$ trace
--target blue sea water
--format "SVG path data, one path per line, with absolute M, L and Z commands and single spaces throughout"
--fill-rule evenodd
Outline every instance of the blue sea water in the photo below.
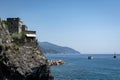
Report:
M 79 54 L 73 55 L 74 54 L 69 55 L 59 54 L 48 54 L 45 56 L 49 59 L 61 59 L 65 61 L 66 63 L 66 64 L 59 66 L 55 66 L 51 67 L 52 73 L 55 77 L 55 80 L 120 80 L 120 54 L 119 56 L 118 54 L 116 59 L 113 59 L 113 54 L 83 54 L 77 55 Z M 90 55 L 91 55 L 95 58 L 91 60 L 89 60 L 86 58 Z

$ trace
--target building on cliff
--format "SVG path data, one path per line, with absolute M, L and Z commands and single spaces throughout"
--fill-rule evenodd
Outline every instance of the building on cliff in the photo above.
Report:
M 11 23 L 10 24 L 8 27 L 9 31 L 11 34 L 17 32 L 17 33 L 21 33 L 22 31 L 22 29 L 23 25 L 22 27 L 23 23 L 20 19 L 21 18 L 7 18 L 7 21 Z
M 10 24 L 8 27 L 8 29 L 11 35 L 14 33 L 20 33 L 24 32 L 25 34 L 25 41 L 35 41 L 36 39 L 36 31 L 29 31 L 27 26 L 23 24 L 23 23 L 19 17 L 17 18 L 7 18 L 7 22 L 11 23 Z
M 28 41 L 32 42 L 36 41 L 36 31 L 25 31 L 26 40 L 28 43 Z
M 18 42 L 13 41 L 13 39 L 15 40 L 9 32 L 8 28 L 10 23 L 4 20 L 0 22 L 0 42 L 3 44 L 0 44 L 0 80 L 54 80 L 54 78 L 51 74 L 50 70 L 50 66 L 48 65 L 48 61 L 41 51 L 40 50 L 38 46 L 34 46 L 37 44 L 34 44 L 39 42 L 35 41 L 37 42 L 25 42 L 23 45 L 20 41 L 20 39 L 17 39 Z M 27 38 L 34 39 L 35 39 L 36 35 L 36 32 L 34 31 L 26 31 L 25 27 L 25 25 L 23 30 L 25 31 L 24 38 L 26 35 L 27 40 L 29 39 Z M 18 31 L 20 30 L 14 30 L 14 28 L 10 30 L 12 30 L 16 32 L 14 33 L 18 36 L 17 37 L 22 33 Z M 23 41 L 21 37 L 21 40 L 24 42 L 25 37 L 24 39 L 23 37 Z M 17 27 L 19 26 L 14 26 Z M 30 45 L 25 45 L 28 44 Z M 13 22 L 14 24 L 14 21 Z M 17 21 L 16 22 L 17 24 Z M 32 44 L 29 44 L 30 43 Z
M 22 25 L 22 32 L 29 30 L 27 29 L 29 28 L 25 25 Z

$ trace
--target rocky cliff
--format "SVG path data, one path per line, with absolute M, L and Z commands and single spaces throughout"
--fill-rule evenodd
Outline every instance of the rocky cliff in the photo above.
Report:
M 10 35 L 7 27 L 8 27 L 4 22 L 0 21 L 0 80 L 54 80 L 54 77 L 51 75 L 50 68 L 48 61 L 43 54 L 39 49 L 37 43 L 38 45 L 37 41 L 33 43 L 18 43 L 18 40 L 16 44 L 11 37 L 11 35 Z M 30 45 L 27 45 L 28 44 Z

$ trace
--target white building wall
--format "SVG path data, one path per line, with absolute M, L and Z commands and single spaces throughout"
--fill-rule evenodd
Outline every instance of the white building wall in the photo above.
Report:
M 18 33 L 21 33 L 22 31 L 22 26 L 23 24 L 20 20 L 18 28 Z

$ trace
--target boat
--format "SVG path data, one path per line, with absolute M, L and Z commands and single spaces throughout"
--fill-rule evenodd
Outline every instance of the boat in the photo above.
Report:
M 93 59 L 93 56 L 88 56 L 88 58 L 89 60 Z
M 114 59 L 118 57 L 116 55 L 115 52 L 113 57 Z

